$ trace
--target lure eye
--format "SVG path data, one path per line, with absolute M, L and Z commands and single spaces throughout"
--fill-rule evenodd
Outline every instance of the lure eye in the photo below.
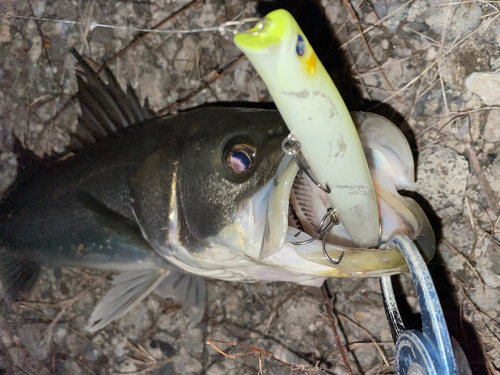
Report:
M 301 35 L 298 35 L 298 38 L 296 46 L 296 52 L 299 56 L 303 56 L 305 52 L 306 45 L 305 41 Z
M 255 150 L 247 145 L 237 145 L 227 152 L 226 157 L 226 162 L 229 169 L 233 174 L 240 176 L 244 176 L 252 172 L 254 168 L 255 164 Z

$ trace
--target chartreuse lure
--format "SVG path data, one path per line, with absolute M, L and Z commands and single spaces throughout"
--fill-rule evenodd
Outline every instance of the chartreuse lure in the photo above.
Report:
M 376 246 L 379 238 L 379 219 L 376 199 L 367 163 L 357 131 L 350 114 L 336 87 L 302 31 L 290 13 L 284 10 L 277 10 L 267 15 L 265 19 L 250 31 L 236 35 L 234 41 L 250 60 L 264 81 L 291 134 L 300 142 L 301 152 L 320 184 L 332 191 L 326 196 L 337 212 L 341 223 L 353 241 L 361 247 Z
M 398 249 L 385 247 L 384 242 L 395 234 L 406 234 L 416 243 L 427 261 L 433 257 L 435 249 L 434 233 L 424 212 L 414 200 L 400 195 L 397 189 L 410 189 L 414 181 L 414 162 L 408 142 L 399 129 L 387 119 L 371 113 L 349 113 L 337 89 L 293 17 L 286 10 L 278 10 L 269 14 L 250 30 L 236 33 L 234 41 L 250 60 L 265 83 L 293 138 L 299 142 L 302 155 L 312 170 L 316 181 L 298 175 L 290 190 L 290 207 L 294 214 L 288 217 L 287 241 L 279 252 L 266 259 L 270 261 L 279 254 L 289 254 L 288 266 L 305 267 L 291 256 L 295 254 L 307 261 L 331 268 L 323 273 L 327 277 L 359 277 L 389 275 L 407 271 L 405 260 Z M 321 233 L 319 223 L 330 206 L 337 211 L 341 224 L 332 228 L 322 241 L 310 239 L 317 233 Z M 378 250 L 372 248 L 381 244 Z

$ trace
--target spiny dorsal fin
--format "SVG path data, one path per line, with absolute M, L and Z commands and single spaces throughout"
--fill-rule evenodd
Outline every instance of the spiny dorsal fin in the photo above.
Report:
M 109 69 L 105 66 L 104 70 L 108 83 L 106 84 L 95 72 L 76 50 L 72 49 L 72 53 L 78 62 L 75 70 L 79 89 L 77 96 L 81 107 L 82 115 L 79 119 L 79 124 L 75 132 L 71 137 L 70 149 L 76 149 L 85 147 L 96 143 L 102 139 L 134 124 L 142 122 L 154 116 L 148 106 L 142 107 L 130 84 L 125 94 Z

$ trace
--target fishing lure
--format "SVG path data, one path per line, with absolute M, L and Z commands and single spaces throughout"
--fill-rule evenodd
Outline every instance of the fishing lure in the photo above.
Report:
M 253 29 L 245 33 L 238 33 L 234 40 L 236 44 L 248 57 L 266 84 L 271 95 L 290 131 L 300 144 L 301 152 L 321 185 L 326 192 L 328 199 L 337 212 L 340 220 L 349 235 L 358 246 L 365 247 L 376 246 L 379 239 L 379 220 L 376 199 L 364 152 L 351 116 L 331 78 L 319 60 L 304 34 L 290 13 L 284 10 L 278 10 L 271 13 Z
M 291 133 L 287 147 L 296 153 L 299 149 L 314 175 L 312 181 L 322 188 L 315 193 L 326 198 L 337 213 L 327 224 L 323 219 L 319 225 L 318 234 L 323 236 L 322 242 L 309 231 L 304 232 L 288 230 L 287 246 L 293 245 L 295 253 L 303 258 L 335 269 L 338 277 L 375 276 L 394 274 L 406 270 L 406 263 L 398 249 L 389 249 L 382 243 L 394 234 L 405 233 L 418 245 L 427 261 L 433 257 L 435 249 L 434 233 L 424 212 L 414 200 L 400 195 L 396 190 L 412 188 L 414 164 L 408 142 L 399 129 L 384 117 L 368 113 L 349 113 L 337 89 L 294 18 L 286 10 L 278 10 L 269 14 L 248 31 L 236 33 L 234 42 L 244 52 L 262 78 Z M 316 199 L 316 205 L 311 212 L 319 208 L 326 210 Z M 337 220 L 342 224 L 334 227 L 331 223 Z M 372 248 L 380 246 L 383 251 Z M 343 239 L 351 240 L 350 244 Z

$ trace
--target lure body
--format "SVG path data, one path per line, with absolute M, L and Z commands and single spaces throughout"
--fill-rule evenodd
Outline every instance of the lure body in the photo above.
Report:
M 235 44 L 245 53 L 265 82 L 272 97 L 291 133 L 300 143 L 302 153 L 319 183 L 324 186 L 328 185 L 332 191 L 326 197 L 338 213 L 340 221 L 353 241 L 360 247 L 376 246 L 379 238 L 379 221 L 377 205 L 369 170 L 358 134 L 348 110 L 332 80 L 319 60 L 304 34 L 292 16 L 286 10 L 277 10 L 266 16 L 261 30 L 254 28 L 250 32 L 236 35 Z

